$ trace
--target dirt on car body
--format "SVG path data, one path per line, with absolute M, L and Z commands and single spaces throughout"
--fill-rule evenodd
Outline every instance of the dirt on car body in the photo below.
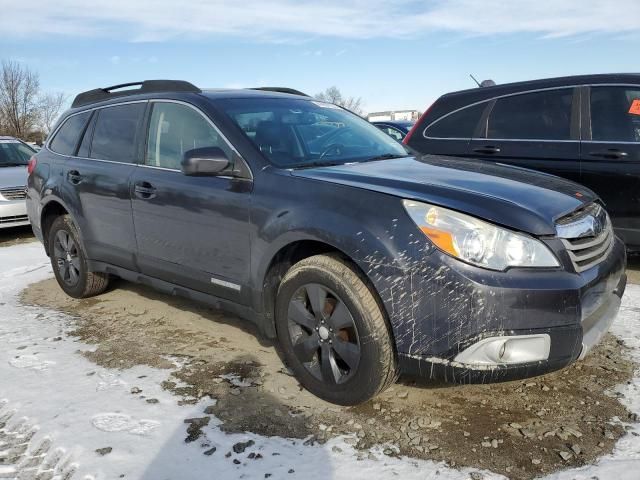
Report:
M 538 378 L 500 384 L 455 386 L 404 379 L 372 401 L 356 407 L 339 407 L 325 402 L 304 391 L 283 365 L 273 344 L 259 336 L 250 324 L 223 313 L 185 301 L 159 294 L 147 288 L 120 282 L 117 290 L 89 300 L 75 300 L 66 296 L 51 279 L 30 286 L 23 294 L 22 302 L 65 311 L 75 317 L 74 336 L 96 347 L 82 354 L 102 366 L 122 369 L 142 364 L 171 371 L 163 386 L 180 397 L 180 402 L 193 403 L 204 397 L 211 397 L 212 403 L 203 414 L 214 415 L 222 421 L 221 428 L 231 432 L 249 431 L 265 435 L 299 438 L 309 442 L 323 442 L 336 435 L 349 435 L 347 441 L 357 446 L 365 457 L 367 448 L 376 444 L 385 446 L 385 453 L 442 461 L 452 466 L 467 466 L 490 470 L 517 479 L 527 479 L 564 468 L 586 464 L 612 451 L 616 441 L 624 432 L 626 423 L 637 420 L 619 401 L 614 386 L 630 381 L 635 365 L 626 357 L 623 343 L 610 335 L 584 360 L 564 370 Z M 197 439 L 199 422 L 185 421 L 185 442 Z M 142 401 L 154 401 L 138 391 Z

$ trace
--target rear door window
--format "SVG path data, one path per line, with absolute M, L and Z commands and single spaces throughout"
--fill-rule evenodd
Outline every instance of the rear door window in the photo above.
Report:
M 77 146 L 88 120 L 91 115 L 91 111 L 87 111 L 69 117 L 58 131 L 50 144 L 50 149 L 55 152 L 64 155 L 74 155 Z
M 640 142 L 640 87 L 606 87 L 592 87 L 590 104 L 591 110 L 591 128 L 592 140 L 610 142 Z
M 443 117 L 437 120 L 428 127 L 425 132 L 425 137 L 429 138 L 452 139 L 470 139 L 474 134 L 474 132 L 488 103 L 484 102 L 479 104 L 467 107 Z
M 135 159 L 137 140 L 137 136 L 147 102 L 106 107 L 99 110 L 93 134 L 90 153 L 91 158 L 106 160 L 123 163 L 134 163 Z
M 572 87 L 553 90 L 543 91 L 520 94 L 499 98 L 496 102 L 489 116 L 487 128 L 487 138 L 494 139 L 521 140 L 571 140 L 571 124 L 573 92 Z

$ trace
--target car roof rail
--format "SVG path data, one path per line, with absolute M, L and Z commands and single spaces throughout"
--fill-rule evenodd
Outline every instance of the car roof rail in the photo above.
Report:
M 267 91 L 281 93 L 291 94 L 301 96 L 309 97 L 309 95 L 295 89 L 284 87 L 254 87 L 249 90 Z
M 78 94 L 75 98 L 72 104 L 72 108 L 83 106 L 89 104 L 124 96 L 148 93 L 173 92 L 187 92 L 202 93 L 200 89 L 187 81 L 177 80 L 147 80 L 140 82 L 133 82 L 116 85 L 108 87 L 94 89 Z M 137 86 L 140 88 L 129 88 Z

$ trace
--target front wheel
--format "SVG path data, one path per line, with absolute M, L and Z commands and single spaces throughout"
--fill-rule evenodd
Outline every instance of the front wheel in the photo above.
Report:
M 87 258 L 76 227 L 68 215 L 64 215 L 55 219 L 48 234 L 49 252 L 53 271 L 60 287 L 70 296 L 74 298 L 84 298 L 100 294 L 106 290 L 109 282 L 108 274 L 93 272 L 88 271 Z
M 336 255 L 317 255 L 303 260 L 293 266 L 284 277 L 279 288 L 276 304 L 276 326 L 279 340 L 286 361 L 302 385 L 313 394 L 327 401 L 342 405 L 353 405 L 365 402 L 380 393 L 396 380 L 397 370 L 392 337 L 381 307 L 374 294 L 357 270 Z

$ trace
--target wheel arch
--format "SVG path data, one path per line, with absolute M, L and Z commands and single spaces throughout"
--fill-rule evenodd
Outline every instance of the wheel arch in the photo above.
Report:
M 61 199 L 53 198 L 43 205 L 40 214 L 40 226 L 43 238 L 43 242 L 46 254 L 50 256 L 49 247 L 49 231 L 53 223 L 58 216 L 69 215 L 79 234 L 82 238 L 82 234 L 74 217 L 70 210 Z
M 303 238 L 291 241 L 280 247 L 278 251 L 272 257 L 262 277 L 262 283 L 260 305 L 265 320 L 264 331 L 271 339 L 276 337 L 275 307 L 277 294 L 281 281 L 289 269 L 294 265 L 304 259 L 315 255 L 326 254 L 334 254 L 339 256 L 353 268 L 365 282 L 370 289 L 379 306 L 395 346 L 395 335 L 385 303 L 381 297 L 373 279 L 369 276 L 361 264 L 353 257 L 337 246 L 326 241 L 317 239 Z

